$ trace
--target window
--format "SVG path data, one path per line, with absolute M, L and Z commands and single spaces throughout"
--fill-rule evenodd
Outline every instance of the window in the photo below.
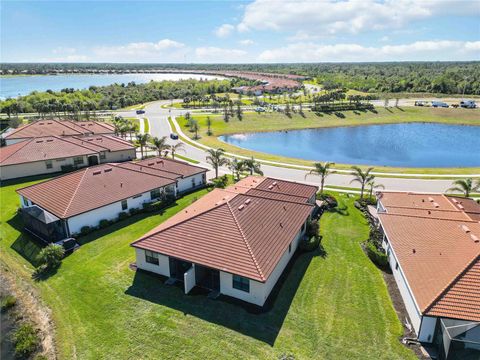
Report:
M 29 206 L 28 199 L 27 198 L 23 198 L 23 201 L 24 205 L 28 207 Z
M 290 242 L 289 247 L 289 252 L 290 254 L 292 249 L 292 245 Z
M 249 292 L 249 279 L 247 278 L 236 275 L 233 275 L 233 288 L 237 289 L 242 291 Z
M 128 204 L 127 200 L 122 200 L 121 204 L 122 210 L 126 210 L 128 208 Z
M 74 165 L 80 165 L 84 163 L 84 161 L 83 157 L 74 157 Z
M 206 175 L 204 172 L 202 175 L 202 180 L 204 184 L 206 181 Z
M 150 194 L 151 196 L 151 200 L 156 199 L 160 197 L 160 189 L 156 188 L 158 189 L 155 189 L 151 190 Z
M 46 162 L 45 160 L 46 168 L 48 169 L 52 169 L 53 166 L 52 161 L 53 160 L 47 160 Z
M 397 261 L 395 268 L 397 271 L 399 267 L 399 266 Z
M 195 187 L 196 185 L 196 183 L 195 178 L 192 178 L 192 187 Z
M 102 160 L 106 159 L 106 153 L 104 152 L 100 152 L 100 159 Z
M 159 265 L 159 262 L 158 253 L 153 252 L 148 250 L 145 250 L 145 256 L 146 262 L 151 264 L 158 265 Z

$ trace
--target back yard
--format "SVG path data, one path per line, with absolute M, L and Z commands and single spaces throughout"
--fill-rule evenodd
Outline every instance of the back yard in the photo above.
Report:
M 363 253 L 359 245 L 368 235 L 368 227 L 360 212 L 353 207 L 353 200 L 339 194 L 340 210 L 323 214 L 321 225 L 325 254 L 318 252 L 298 255 L 269 309 L 262 313 L 253 312 L 251 308 L 225 300 L 211 300 L 200 294 L 184 295 L 182 289 L 164 285 L 163 280 L 155 276 L 133 271 L 128 267 L 134 260 L 134 250 L 128 245 L 135 239 L 204 194 L 206 189 L 179 199 L 176 205 L 159 214 L 138 215 L 81 239 L 83 246 L 65 260 L 56 273 L 43 281 L 35 282 L 30 278 L 33 270 L 32 261 L 39 248 L 20 233 L 21 224 L 16 212 L 18 200 L 14 190 L 24 184 L 5 185 L 0 188 L 1 210 L 0 248 L 3 265 L 37 287 L 46 304 L 51 308 L 56 326 L 57 347 L 61 359 L 98 359 L 173 358 L 224 359 L 277 359 L 283 354 L 292 354 L 297 359 L 414 359 L 414 354 L 399 343 L 402 328 L 393 308 L 381 274 Z

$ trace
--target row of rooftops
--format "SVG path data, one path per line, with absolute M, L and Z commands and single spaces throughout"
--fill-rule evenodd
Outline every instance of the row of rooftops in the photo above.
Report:
M 92 121 L 79 121 L 59 120 L 55 120 L 42 120 L 34 121 L 28 124 L 23 125 L 6 133 L 3 137 L 7 140 L 13 140 L 52 136 L 75 136 L 99 134 L 114 134 L 114 127 L 110 124 L 104 122 Z
M 311 202 L 318 188 L 314 186 L 269 178 L 250 176 L 225 189 L 215 189 L 146 234 L 131 245 L 134 247 L 155 252 L 246 277 L 261 282 L 266 281 L 284 253 L 312 212 L 314 206 Z
M 480 321 L 480 204 L 471 199 L 437 194 L 404 193 L 396 192 L 383 192 L 378 195 L 379 205 L 378 218 L 402 270 L 412 291 L 420 311 L 425 315 Z
M 70 173 L 33 185 L 19 189 L 16 192 L 49 212 L 62 219 L 77 215 L 155 189 L 175 184 L 179 179 L 201 173 L 205 173 L 207 169 L 185 163 L 175 160 L 158 157 L 135 162 L 110 163 L 89 167 Z
M 66 137 L 54 136 L 37 137 L 28 139 L 0 148 L 0 166 L 13 165 L 40 161 L 57 159 L 96 154 L 102 152 L 111 152 L 127 150 L 134 150 L 135 148 L 130 142 L 111 135 L 83 135 L 81 136 L 70 136 Z

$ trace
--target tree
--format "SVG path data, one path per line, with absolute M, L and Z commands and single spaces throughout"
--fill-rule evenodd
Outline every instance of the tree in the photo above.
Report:
M 363 199 L 364 190 L 366 185 L 367 184 L 374 180 L 375 176 L 371 174 L 373 167 L 368 168 L 365 172 L 360 168 L 357 166 L 352 166 L 352 171 L 353 169 L 352 175 L 354 176 L 354 180 L 353 178 L 350 183 L 355 182 L 356 182 L 360 183 L 361 187 L 361 191 L 360 198 Z
M 234 158 L 230 161 L 229 166 L 229 167 L 232 172 L 233 177 L 238 181 L 240 180 L 240 174 L 244 169 L 244 162 L 235 158 Z
M 323 192 L 325 180 L 328 176 L 329 175 L 336 172 L 336 171 L 329 169 L 335 164 L 332 162 L 326 162 L 323 164 L 319 162 L 317 163 L 313 163 L 315 168 L 305 175 L 305 179 L 310 175 L 320 176 L 321 180 L 320 194 L 324 193 Z
M 150 135 L 148 134 L 136 134 L 136 138 L 135 145 L 138 147 L 140 147 L 141 155 L 142 160 L 144 157 L 144 149 L 147 145 L 150 139 Z
M 240 102 L 237 104 L 236 113 L 237 117 L 239 121 L 242 121 L 243 116 L 243 112 L 241 107 Z
M 172 159 L 175 159 L 175 154 L 179 151 L 185 151 L 184 148 L 184 143 L 180 142 L 177 143 L 173 145 L 170 145 L 169 149 L 171 153 L 172 157 Z
M 376 184 L 373 179 L 372 181 L 371 181 L 366 185 L 368 185 L 370 189 L 369 190 L 369 197 L 372 198 L 374 188 L 375 189 L 385 189 L 385 187 L 381 184 Z
M 39 264 L 47 269 L 51 269 L 60 265 L 62 259 L 63 259 L 65 252 L 64 248 L 60 245 L 54 244 L 50 244 L 43 248 L 40 252 L 38 256 L 38 260 Z
M 459 179 L 453 182 L 454 186 L 448 189 L 449 192 L 454 191 L 459 192 L 464 194 L 464 196 L 468 198 L 472 192 L 475 192 L 480 191 L 480 180 L 477 180 L 475 184 L 472 178 L 467 178 L 465 179 Z
M 210 116 L 207 116 L 206 120 L 207 126 L 207 135 L 210 136 L 213 134 L 211 130 L 212 121 L 211 120 Z
M 208 149 L 206 152 L 209 154 L 206 158 L 207 162 L 214 168 L 215 172 L 215 178 L 218 178 L 218 171 L 219 167 L 226 165 L 229 163 L 228 159 L 224 157 L 223 156 L 225 152 L 223 149 L 219 148 L 220 149 Z
M 164 137 L 153 137 L 150 142 L 152 142 L 151 143 L 158 153 L 159 156 L 161 156 L 162 151 L 163 151 L 169 148 L 169 146 L 167 143 L 167 136 L 162 136 Z
M 250 172 L 250 175 L 253 175 L 255 173 L 259 175 L 263 175 L 263 173 L 261 170 L 261 164 L 252 157 L 249 159 L 247 159 L 243 160 L 243 162 L 244 168 Z
M 200 137 L 198 136 L 199 126 L 198 121 L 193 121 L 191 125 L 191 132 L 192 130 L 195 134 L 194 139 L 196 140 Z

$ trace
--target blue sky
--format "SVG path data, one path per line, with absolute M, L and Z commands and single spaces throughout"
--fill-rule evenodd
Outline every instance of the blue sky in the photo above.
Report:
M 448 0 L 410 0 L 276 1 L 266 0 L 244 1 L 81 1 L 3 1 L 1 5 L 1 62 L 252 62 L 383 61 L 426 60 L 480 60 L 480 1 Z

